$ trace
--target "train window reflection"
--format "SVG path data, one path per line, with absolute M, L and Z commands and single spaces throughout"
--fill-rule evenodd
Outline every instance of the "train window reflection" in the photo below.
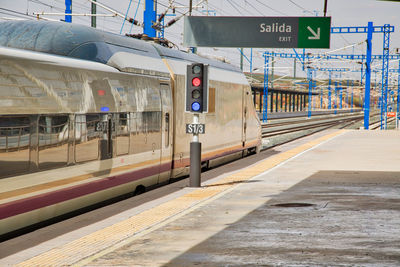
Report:
M 39 169 L 46 169 L 64 166 L 67 164 L 68 154 L 68 141 L 70 133 L 69 126 L 69 117 L 66 115 L 52 115 L 50 116 L 41 116 L 39 119 Z
M 30 122 L 29 117 L 0 117 L 0 177 L 5 177 L 28 171 L 29 165 L 29 155 L 30 133 Z
M 130 153 L 138 154 L 137 153 L 152 151 L 154 149 L 161 149 L 161 111 L 147 111 L 145 112 L 136 112 L 130 114 L 130 130 L 131 134 L 130 147 Z
M 148 133 L 156 132 L 160 132 L 161 130 L 161 112 L 157 111 L 153 111 L 155 112 L 143 112 L 142 114 L 142 118 L 143 132 Z
M 128 154 L 129 152 L 130 143 L 129 132 L 129 125 L 130 121 L 128 117 L 130 116 L 128 115 L 130 114 L 125 113 L 117 115 L 118 122 L 116 132 L 117 130 L 117 155 L 121 155 Z
M 92 115 L 76 115 L 75 120 L 75 156 L 76 162 L 83 162 L 93 160 L 97 160 L 99 157 L 99 142 L 102 132 L 96 131 L 96 123 L 100 122 L 100 115 Z
M 130 124 L 129 122 L 130 138 L 130 145 L 129 152 L 130 154 L 137 153 L 135 147 L 135 145 L 137 141 L 137 137 L 136 137 L 139 133 L 139 126 L 137 118 L 137 114 L 136 112 L 132 112 L 129 114 L 129 118 Z

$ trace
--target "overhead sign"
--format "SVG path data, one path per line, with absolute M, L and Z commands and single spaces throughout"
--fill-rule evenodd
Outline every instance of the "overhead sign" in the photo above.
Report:
M 331 17 L 233 17 L 201 16 L 186 16 L 184 24 L 184 45 L 188 47 L 239 47 L 248 48 L 252 47 L 257 48 L 330 48 L 330 31 Z

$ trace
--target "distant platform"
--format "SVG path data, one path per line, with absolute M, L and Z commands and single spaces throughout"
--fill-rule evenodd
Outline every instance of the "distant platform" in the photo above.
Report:
M 83 266 L 400 266 L 400 131 L 373 131 L 329 130 L 274 148 L 275 154 L 241 170 L 225 174 L 203 184 L 202 188 L 185 188 L 174 194 L 122 213 L 110 221 L 104 220 L 96 226 L 92 225 L 0 260 L 0 265 L 15 264 L 19 266 L 62 266 L 66 265 Z

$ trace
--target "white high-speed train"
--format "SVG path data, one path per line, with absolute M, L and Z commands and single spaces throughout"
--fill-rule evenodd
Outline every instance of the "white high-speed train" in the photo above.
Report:
M 112 198 L 133 192 L 142 192 L 149 187 L 169 182 L 173 178 L 187 175 L 189 170 L 189 145 L 192 136 L 185 133 L 185 124 L 192 122 L 192 114 L 185 112 L 185 86 L 186 66 L 195 62 L 209 64 L 209 104 L 208 113 L 200 114 L 200 122 L 207 125 L 207 132 L 199 137 L 202 144 L 202 165 L 209 167 L 259 150 L 261 143 L 261 127 L 252 102 L 251 89 L 243 73 L 237 68 L 229 64 L 168 48 L 161 45 L 104 32 L 84 26 L 65 23 L 20 21 L 0 23 L 0 237 L 5 238 L 12 233 Z

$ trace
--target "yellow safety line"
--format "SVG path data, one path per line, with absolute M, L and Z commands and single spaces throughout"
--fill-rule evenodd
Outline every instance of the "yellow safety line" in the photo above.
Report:
M 149 232 L 155 229 L 161 223 L 174 220 L 181 214 L 188 210 L 192 210 L 196 209 L 209 199 L 219 197 L 223 191 L 227 192 L 231 190 L 239 184 L 248 180 L 257 175 L 258 175 L 311 148 L 345 132 L 347 130 L 340 130 L 317 139 L 287 151 L 266 159 L 243 170 L 237 172 L 224 178 L 213 184 L 208 185 L 198 189 L 172 200 L 133 216 L 130 218 L 95 232 L 59 247 L 54 248 L 46 252 L 21 263 L 15 266 L 69 266 L 73 265 L 78 266 L 89 263 L 99 257 L 120 247 L 120 244 L 127 244 L 127 241 L 133 240 L 133 237 L 143 232 Z

